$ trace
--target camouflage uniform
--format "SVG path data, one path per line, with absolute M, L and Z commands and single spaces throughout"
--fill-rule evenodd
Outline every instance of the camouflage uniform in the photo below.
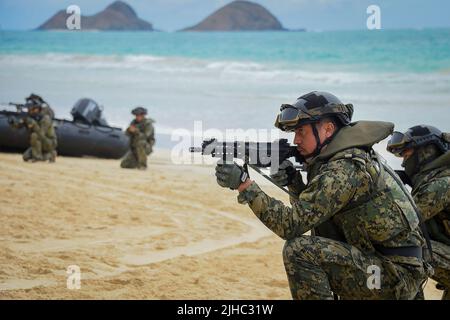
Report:
M 142 169 L 147 167 L 147 156 L 153 152 L 153 146 L 155 142 L 154 135 L 153 119 L 146 118 L 139 123 L 134 120 L 131 122 L 130 126 L 135 126 L 137 130 L 135 132 L 131 132 L 128 127 L 126 134 L 130 137 L 130 151 L 128 151 L 121 163 L 121 168 L 142 168 Z
M 422 258 L 411 255 L 402 255 L 395 249 L 409 247 L 419 249 L 424 244 L 424 240 L 418 228 L 419 220 L 412 203 L 408 199 L 403 188 L 380 163 L 371 148 L 373 144 L 387 137 L 392 130 L 393 124 L 361 122 L 342 129 L 325 149 L 307 165 L 308 182 L 305 186 L 298 175 L 289 189 L 299 196 L 291 197 L 291 207 L 285 205 L 280 201 L 270 197 L 254 182 L 237 197 L 241 204 L 247 203 L 258 218 L 271 230 L 286 241 L 283 251 L 283 258 L 293 299 L 332 299 L 334 293 L 345 299 L 413 299 L 426 279 Z M 381 289 L 369 289 L 367 284 L 370 275 L 368 269 L 372 265 L 379 267 L 381 272 Z M 371 132 L 367 127 L 373 132 L 389 130 L 384 136 L 375 138 L 370 136 Z M 309 229 L 313 231 L 311 236 L 305 234 Z M 360 143 L 360 139 L 373 141 Z
M 415 175 L 411 178 L 413 185 L 412 195 L 426 222 L 432 241 L 434 275 L 430 277 L 445 287 L 443 299 L 450 300 L 450 294 L 449 290 L 450 286 L 450 151 L 426 165 Z
M 404 182 L 412 186 L 412 194 L 426 224 L 431 239 L 433 255 L 431 262 L 435 269 L 432 278 L 439 282 L 437 287 L 444 290 L 443 299 L 450 299 L 450 190 L 450 133 L 444 133 L 434 126 L 426 125 L 417 125 L 410 128 L 405 132 L 393 132 L 392 136 L 387 145 L 387 150 L 397 156 L 403 158 L 402 165 L 405 169 L 402 175 Z M 423 299 L 423 293 L 419 293 L 416 299 Z M 431 257 L 427 253 L 427 258 Z
M 54 163 L 56 155 L 57 138 L 53 124 L 53 121 L 47 113 L 41 111 L 36 117 L 29 116 L 12 125 L 16 128 L 26 127 L 30 134 L 30 147 L 24 152 L 23 157 L 24 161 L 43 161 L 48 160 Z

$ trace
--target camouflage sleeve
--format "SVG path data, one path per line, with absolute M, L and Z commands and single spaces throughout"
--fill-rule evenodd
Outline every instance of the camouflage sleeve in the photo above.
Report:
M 292 182 L 293 183 L 288 186 L 288 190 L 289 190 L 291 194 L 290 197 L 290 202 L 291 204 L 295 203 L 298 199 L 298 197 L 302 191 L 306 188 L 306 185 L 304 184 L 302 176 L 300 171 L 297 171 L 294 178 L 293 178 Z M 296 197 L 292 196 L 292 194 L 296 195 Z
M 414 193 L 414 199 L 417 206 L 421 212 L 424 220 L 425 221 L 431 218 L 437 214 L 450 206 L 450 177 L 444 177 L 431 180 L 420 187 L 417 192 Z
M 152 136 L 154 131 L 152 123 L 149 120 L 145 125 L 144 129 L 142 133 L 142 138 L 148 140 L 148 138 Z
M 133 133 L 130 134 L 134 135 L 138 140 L 148 140 L 148 139 L 153 133 L 153 127 L 151 122 L 149 121 L 147 121 L 143 127 L 143 129 L 142 130 L 138 130 Z
M 35 133 L 39 134 L 40 130 L 40 127 L 36 120 L 30 117 L 27 117 L 24 121 L 28 130 L 31 132 L 35 132 Z
M 326 165 L 323 169 L 320 174 L 313 178 L 308 185 L 300 194 L 297 200 L 292 203 L 292 207 L 288 207 L 280 201 L 270 197 L 260 189 L 258 185 L 254 182 L 245 190 L 239 194 L 238 201 L 243 204 L 248 203 L 250 207 L 255 214 L 267 227 L 283 239 L 291 239 L 301 235 L 307 231 L 327 220 L 344 207 L 352 197 L 355 192 L 355 186 L 354 182 L 358 180 L 358 171 L 350 161 L 346 160 L 339 160 L 330 165 Z
M 134 135 L 135 135 L 135 133 L 130 131 L 129 132 L 130 127 L 134 125 L 134 121 L 131 121 L 131 122 L 125 131 L 125 134 L 130 137 Z

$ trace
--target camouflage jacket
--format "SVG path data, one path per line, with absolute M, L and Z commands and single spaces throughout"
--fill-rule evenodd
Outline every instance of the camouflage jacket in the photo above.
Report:
M 351 147 L 334 153 L 325 159 L 314 161 L 307 166 L 308 184 L 303 186 L 299 185 L 295 189 L 300 190 L 297 199 L 291 198 L 291 207 L 269 196 L 254 182 L 245 190 L 239 194 L 238 199 L 239 203 L 248 203 L 255 214 L 266 226 L 279 236 L 285 239 L 295 238 L 312 229 L 317 230 L 325 224 L 329 224 L 334 234 L 321 234 L 319 235 L 342 241 L 355 246 L 364 252 L 376 253 L 376 246 L 390 247 L 423 246 L 424 240 L 418 229 L 419 220 L 415 211 L 405 192 L 389 173 L 373 158 L 374 151 L 366 151 L 361 148 Z M 417 258 L 398 257 L 403 263 L 420 264 Z
M 436 159 L 427 165 L 417 174 L 412 178 L 413 186 L 412 194 L 417 205 L 424 219 L 427 223 L 428 230 L 432 239 L 442 242 L 450 245 L 450 152 L 447 153 Z
M 126 133 L 130 138 L 130 146 L 134 146 L 136 142 L 141 141 L 145 141 L 150 144 L 154 144 L 154 133 L 153 120 L 149 118 L 147 118 L 142 121 L 138 123 L 134 120 L 131 122 L 129 127 L 134 126 L 135 126 L 137 130 L 135 132 L 131 132 L 128 127 L 127 131 L 126 129 Z
M 46 138 L 52 140 L 56 143 L 57 138 L 52 119 L 50 117 L 48 114 L 43 114 L 41 113 L 39 117 L 35 118 L 30 116 L 25 117 L 18 122 L 13 125 L 15 128 L 19 128 L 24 127 L 31 133 L 36 133 L 40 139 Z

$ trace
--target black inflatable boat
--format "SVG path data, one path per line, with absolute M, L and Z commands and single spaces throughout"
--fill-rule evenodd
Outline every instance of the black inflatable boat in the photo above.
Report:
M 75 105 L 71 112 L 73 119 L 72 121 L 54 118 L 53 120 L 58 140 L 58 145 L 57 149 L 58 155 L 69 156 L 90 156 L 104 158 L 118 159 L 124 156 L 128 148 L 128 138 L 121 128 L 109 126 L 102 116 L 102 109 L 96 102 L 91 99 L 80 99 Z M 8 118 L 11 117 L 21 118 L 27 113 L 19 108 L 15 111 L 0 110 L 0 150 L 4 151 L 21 152 L 27 149 L 29 142 L 29 135 L 26 129 L 12 129 L 8 123 Z

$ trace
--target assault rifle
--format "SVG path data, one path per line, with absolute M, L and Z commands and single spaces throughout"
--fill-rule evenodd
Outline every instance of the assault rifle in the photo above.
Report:
M 277 167 L 285 160 L 294 157 L 298 163 L 302 163 L 303 159 L 295 146 L 290 145 L 286 139 L 282 139 L 271 142 L 242 142 L 238 141 L 230 142 L 220 142 L 215 139 L 203 140 L 201 147 L 190 147 L 189 152 L 198 152 L 203 155 L 207 155 L 221 159 L 225 162 L 232 162 L 234 158 L 244 161 L 244 170 L 248 171 L 248 166 L 270 181 L 285 192 L 289 193 L 289 191 L 279 185 L 269 176 L 262 172 L 260 168 Z M 301 166 L 296 168 L 302 169 Z

